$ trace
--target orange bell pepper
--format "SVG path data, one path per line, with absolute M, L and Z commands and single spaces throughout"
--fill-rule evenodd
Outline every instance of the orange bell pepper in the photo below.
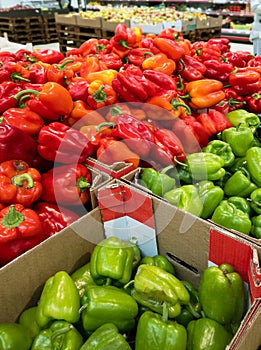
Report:
M 113 139 L 112 134 L 112 128 L 108 126 L 104 126 L 97 129 L 98 125 L 92 125 L 94 124 L 90 125 L 85 125 L 80 128 L 80 132 L 85 135 L 85 136 L 89 141 L 92 144 L 94 152 L 96 152 L 99 147 L 101 142 L 103 142 L 102 140 L 106 138 L 106 139 L 110 138 Z
M 168 75 L 172 75 L 173 72 L 176 68 L 176 64 L 174 60 L 168 58 L 166 54 L 162 53 L 161 53 L 154 55 L 145 59 L 142 64 L 142 68 L 145 70 L 148 69 L 152 70 L 159 71 Z
M 95 124 L 99 124 L 105 121 L 105 120 L 100 114 L 89 107 L 84 101 L 80 100 L 73 102 L 73 108 L 70 114 L 65 116 L 63 120 L 64 123 L 70 126 L 74 125 L 74 128 L 80 129 L 83 125 Z
M 90 83 L 96 80 L 100 80 L 101 81 L 105 84 L 112 85 L 112 83 L 113 79 L 117 76 L 118 72 L 118 71 L 111 69 L 105 69 L 105 70 L 93 72 L 88 74 L 86 78 L 87 82 Z
M 108 105 L 114 104 L 117 100 L 117 94 L 111 85 L 104 83 L 100 80 L 95 80 L 90 83 L 88 90 L 89 96 L 87 97 L 87 101 L 91 108 L 96 109 L 101 108 Z
M 141 41 L 142 37 L 142 28 L 138 26 L 134 26 L 136 27 L 132 27 L 131 29 L 134 34 L 135 34 L 136 38 L 136 44 L 133 46 L 138 47 Z
M 107 113 L 105 115 L 105 119 L 110 122 L 114 122 L 116 117 L 119 115 L 124 114 L 131 114 L 131 110 L 129 106 L 125 103 L 117 103 L 110 107 Z
M 50 65 L 50 66 L 47 71 L 47 81 L 51 82 L 55 82 L 63 86 L 67 86 L 74 75 L 74 71 L 69 67 L 66 65 L 74 61 L 69 59 L 68 59 L 63 61 L 63 63 L 55 64 Z
M 99 60 L 98 56 L 88 56 L 82 64 L 80 70 L 80 76 L 86 79 L 89 74 L 95 72 L 99 72 L 107 69 L 107 67 L 105 63 Z
M 161 107 L 162 111 L 158 108 L 153 108 L 149 111 L 147 111 L 148 107 L 145 108 L 147 113 L 150 119 L 155 120 L 171 120 L 177 118 L 182 118 L 186 116 L 191 114 L 189 106 L 185 104 L 183 100 L 178 97 L 176 91 L 172 91 L 170 90 L 154 96 L 145 102 L 154 105 Z
M 189 106 L 195 109 L 202 109 L 210 107 L 216 104 L 221 101 L 225 98 L 225 92 L 221 89 L 223 88 L 223 84 L 221 81 L 213 79 L 202 79 L 200 80 L 192 81 L 186 84 L 186 92 L 188 93 L 187 97 L 189 97 Z
M 156 37 L 153 41 L 154 44 L 161 52 L 166 54 L 168 58 L 169 58 L 175 61 L 175 62 L 179 60 L 186 52 L 185 48 L 179 45 L 176 41 L 166 38 Z

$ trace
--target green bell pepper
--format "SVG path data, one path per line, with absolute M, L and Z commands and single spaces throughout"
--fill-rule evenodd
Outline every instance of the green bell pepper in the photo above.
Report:
M 4 323 L 0 324 L 0 349 L 3 350 L 27 350 L 31 349 L 31 347 L 33 340 L 31 333 L 28 329 L 21 324 L 17 323 Z
M 151 168 L 148 168 L 143 170 L 141 177 L 142 184 L 147 188 L 154 194 L 159 196 L 163 196 L 164 193 L 170 190 L 175 187 L 176 183 L 176 180 L 168 175 L 164 172 L 164 168 L 162 171 L 157 171 Z
M 194 287 L 189 281 L 182 281 L 182 282 L 187 289 L 189 293 L 190 297 L 190 302 L 186 305 L 182 305 L 181 313 L 174 319 L 178 322 L 178 323 L 184 325 L 186 328 L 190 321 L 191 321 L 195 319 L 201 318 L 201 304 L 200 304 L 198 292 Z
M 195 215 L 197 216 L 201 216 L 203 208 L 203 205 L 199 195 L 197 187 L 193 185 L 184 185 L 180 187 L 172 190 L 164 194 L 163 198 L 165 199 L 171 204 L 176 206 L 180 209 Z
M 188 339 L 187 343 L 187 350 L 224 350 L 231 340 L 233 336 L 228 332 L 224 326 L 212 319 L 206 318 L 199 318 L 201 319 L 191 321 L 188 325 L 187 330 Z
M 37 306 L 34 306 L 23 311 L 19 317 L 18 319 L 18 323 L 26 327 L 30 332 L 33 339 L 36 337 L 41 330 L 36 320 L 36 314 Z
M 251 147 L 254 140 L 254 137 L 252 132 L 250 128 L 239 125 L 239 126 L 226 129 L 222 132 L 222 139 L 230 145 L 235 156 L 240 157 L 242 157 L 246 155 L 247 150 Z
M 75 284 L 79 292 L 80 298 L 83 295 L 85 290 L 88 285 L 94 285 L 96 284 L 91 274 L 91 270 L 90 267 L 91 265 L 89 261 L 88 263 L 82 266 L 75 271 L 71 274 L 71 277 Z
M 174 267 L 166 257 L 162 255 L 156 255 L 152 257 L 150 256 L 146 256 L 141 259 L 140 264 L 152 265 L 160 267 L 166 271 L 174 275 L 175 274 L 175 270 Z
M 184 166 L 183 162 L 181 165 L 176 164 L 178 165 L 176 167 L 178 175 L 178 179 L 180 183 L 180 185 L 185 185 L 194 183 L 193 182 L 192 177 L 189 171 L 188 167 Z
M 223 168 L 224 164 L 224 159 L 220 156 L 216 154 L 203 152 L 198 152 L 196 153 L 188 154 L 185 163 L 188 167 L 190 173 L 193 180 L 209 180 L 214 181 L 219 179 L 223 177 L 227 171 Z
M 218 186 L 214 185 L 215 184 L 211 181 L 207 180 L 204 180 L 199 182 L 196 186 L 198 187 L 198 191 L 200 199 L 201 200 L 203 205 L 203 209 L 201 214 L 201 218 L 206 219 L 210 217 L 211 216 L 218 205 L 223 199 L 224 197 L 224 192 L 222 188 Z
M 248 200 L 242 197 L 234 196 L 227 198 L 227 200 L 228 202 L 233 204 L 235 205 L 237 209 L 239 209 L 244 212 L 250 217 L 252 214 L 252 210 Z
M 124 336 L 125 335 L 120 334 L 118 328 L 112 323 L 105 323 L 98 328 L 93 332 L 79 350 L 131 350 L 131 348 Z
M 203 148 L 203 152 L 212 153 L 221 156 L 224 160 L 224 167 L 228 167 L 231 166 L 235 159 L 235 156 L 230 145 L 228 143 L 221 140 L 213 140 L 209 142 L 206 147 Z
M 251 236 L 258 239 L 261 239 L 261 215 L 256 215 L 258 216 L 253 216 L 251 219 L 252 223 L 251 232 Z
M 189 293 L 181 281 L 176 277 L 172 274 L 157 266 L 149 265 L 140 265 L 138 268 L 134 278 L 134 288 L 136 292 L 141 294 L 151 300 L 158 302 L 164 303 L 164 302 L 168 303 L 168 306 L 176 306 L 178 303 L 177 308 L 178 312 L 180 312 L 179 304 L 188 304 L 190 299 Z
M 250 194 L 250 198 L 249 200 L 251 208 L 253 209 L 256 214 L 260 215 L 261 213 L 261 188 L 257 188 Z
M 226 114 L 226 117 L 231 124 L 232 126 L 237 127 L 238 125 L 242 125 L 251 129 L 251 132 L 254 133 L 260 125 L 260 121 L 258 115 L 254 114 L 242 109 L 237 109 Z
M 187 340 L 187 334 L 186 329 L 184 326 L 172 321 L 168 320 L 168 318 L 165 314 L 162 316 L 158 314 L 151 311 L 145 311 L 141 316 L 138 322 L 135 341 L 135 350 L 146 350 L 144 349 L 157 350 L 171 349 L 180 350 L 186 350 Z
M 95 247 L 91 255 L 90 264 L 91 262 L 91 274 L 95 282 L 99 280 L 104 279 L 104 284 L 110 284 L 112 280 L 117 281 L 121 284 L 125 284 L 128 283 L 132 275 L 133 264 L 134 256 L 134 251 L 132 248 L 132 243 L 130 242 L 124 241 L 117 237 L 110 237 L 105 239 L 104 239 L 99 243 Z
M 80 298 L 78 290 L 74 282 L 68 273 L 64 271 L 59 271 L 53 276 L 48 279 L 45 284 L 42 292 L 40 298 L 37 308 L 36 313 L 36 320 L 38 324 L 41 328 L 45 328 L 51 321 L 56 320 L 62 320 L 66 321 L 70 323 L 75 323 L 79 320 L 80 316 L 79 312 L 80 306 Z
M 248 171 L 243 168 L 242 169 L 237 171 L 230 177 L 229 178 L 225 184 L 224 188 L 224 192 L 226 196 L 231 197 L 229 196 L 248 197 L 257 187 L 252 181 L 251 183 L 250 177 Z
M 31 350 L 51 350 L 55 349 L 64 350 L 79 350 L 83 343 L 83 339 L 81 335 L 75 327 L 71 324 L 65 321 L 55 321 L 51 324 L 49 328 L 43 330 L 38 334 L 34 340 Z
M 224 227 L 228 229 L 233 229 L 238 231 L 242 233 L 249 234 L 251 229 L 251 221 L 249 217 L 246 213 L 239 209 L 233 204 L 226 200 L 222 200 L 218 206 L 215 210 L 211 218 L 211 220 L 215 223 Z
M 131 330 L 135 327 L 135 318 L 138 313 L 138 306 L 134 298 L 122 289 L 115 286 L 96 286 L 92 285 L 87 287 L 84 295 L 82 298 L 82 310 L 81 315 L 83 328 L 87 333 L 95 331 L 98 328 L 105 323 L 114 323 L 118 329 L 123 332 Z
M 223 325 L 234 324 L 239 322 L 242 318 L 244 311 L 244 299 L 245 295 L 244 290 L 244 284 L 242 278 L 239 273 L 235 272 L 233 266 L 229 264 L 223 264 L 219 266 L 210 266 L 204 270 L 199 283 L 199 299 L 205 316 L 214 320 Z
M 234 173 L 239 170 L 242 170 L 242 168 L 247 169 L 247 163 L 246 156 L 242 157 L 236 157 L 234 162 L 233 163 L 228 169 L 229 172 Z
M 261 148 L 257 147 L 252 147 L 250 148 L 249 148 L 246 154 L 247 164 L 247 168 L 249 172 L 251 178 L 254 183 L 259 187 L 261 187 L 261 173 L 260 169 L 261 159 Z

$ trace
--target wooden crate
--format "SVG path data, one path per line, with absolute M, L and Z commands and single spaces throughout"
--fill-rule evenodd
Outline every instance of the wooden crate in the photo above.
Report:
M 79 15 L 77 16 L 76 17 L 76 22 L 77 26 L 78 26 L 82 28 L 87 28 L 100 29 L 101 31 L 102 25 L 102 19 L 103 18 L 99 17 L 92 19 L 85 18 Z

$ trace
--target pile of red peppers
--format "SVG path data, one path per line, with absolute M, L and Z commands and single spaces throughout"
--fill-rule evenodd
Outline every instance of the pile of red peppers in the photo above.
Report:
M 140 27 L 128 28 L 123 24 L 118 24 L 111 39 L 89 39 L 79 47 L 63 53 L 49 49 L 20 50 L 15 53 L 5 51 L 0 53 L 0 206 L 0 266 L 4 265 L 35 245 L 64 228 L 79 217 L 78 209 L 89 204 L 92 175 L 85 162 L 90 156 L 108 165 L 118 162 L 132 163 L 133 168 L 151 166 L 157 169 L 185 161 L 188 153 L 197 152 L 207 145 L 211 138 L 231 125 L 226 116 L 228 112 L 242 108 L 250 112 L 261 113 L 261 58 L 242 51 L 231 52 L 229 40 L 222 38 L 214 38 L 207 41 L 190 42 L 174 29 L 165 29 L 159 34 L 143 34 Z

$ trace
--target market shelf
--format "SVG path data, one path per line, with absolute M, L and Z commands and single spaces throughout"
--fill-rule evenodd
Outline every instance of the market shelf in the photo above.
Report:
M 222 28 L 221 31 L 221 37 L 223 37 L 227 38 L 232 41 L 234 41 L 250 43 L 250 39 L 249 38 L 251 30 L 239 30 Z

